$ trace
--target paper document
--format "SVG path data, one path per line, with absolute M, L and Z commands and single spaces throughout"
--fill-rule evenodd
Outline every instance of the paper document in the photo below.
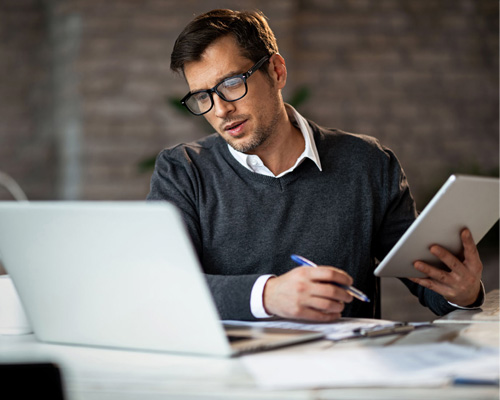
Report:
M 460 323 L 498 323 L 500 320 L 500 309 L 499 290 L 497 289 L 488 293 L 488 294 L 483 305 L 480 309 L 466 310 L 456 310 L 434 321 L 435 323 L 440 324 L 453 323 L 451 324 Z
M 330 387 L 375 386 L 419 386 L 437 386 L 452 382 L 458 377 L 464 379 L 473 371 L 473 378 L 484 377 L 490 379 L 499 379 L 499 348 L 477 348 L 445 343 L 435 343 L 422 345 L 378 347 L 334 348 L 320 351 L 279 353 L 267 353 L 243 357 L 243 362 L 247 369 L 253 376 L 258 386 L 268 389 L 288 389 Z
M 384 320 L 372 319 L 348 318 L 342 318 L 332 323 L 304 323 L 289 321 L 251 321 L 222 321 L 232 325 L 240 325 L 256 327 L 269 328 L 296 329 L 319 331 L 324 333 L 326 339 L 337 341 L 355 336 L 354 330 L 359 329 L 366 329 L 385 326 L 392 326 L 398 322 Z

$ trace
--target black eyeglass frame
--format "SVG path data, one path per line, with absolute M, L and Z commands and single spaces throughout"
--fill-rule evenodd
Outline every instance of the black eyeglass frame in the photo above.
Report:
M 205 90 L 201 90 L 194 92 L 190 92 L 185 96 L 181 100 L 181 104 L 187 108 L 193 115 L 200 116 L 205 114 L 209 112 L 214 106 L 213 93 L 215 93 L 223 100 L 227 102 L 234 102 L 239 100 L 246 96 L 248 92 L 247 80 L 251 75 L 262 67 L 265 62 L 269 60 L 272 56 L 265 56 L 250 68 L 247 72 L 240 74 L 235 75 L 224 79 L 212 88 Z M 225 81 L 237 78 L 241 78 L 243 81 L 245 86 L 245 90 L 244 94 L 236 99 L 228 100 L 217 88 L 225 82 Z M 199 93 L 206 93 L 210 96 L 211 105 L 208 110 L 201 113 L 197 113 L 190 109 L 187 104 L 187 100 L 192 96 Z

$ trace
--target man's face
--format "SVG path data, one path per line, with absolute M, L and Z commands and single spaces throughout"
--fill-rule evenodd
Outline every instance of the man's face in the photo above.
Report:
M 279 87 L 262 71 L 257 71 L 247 79 L 248 91 L 244 98 L 233 102 L 227 102 L 221 99 L 216 93 L 212 93 L 214 104 L 213 108 L 204 116 L 212 126 L 232 147 L 241 152 L 254 153 L 270 138 L 277 129 L 281 97 Z M 238 74 L 245 73 L 253 66 L 254 62 L 242 56 L 236 40 L 230 35 L 218 39 L 205 50 L 200 61 L 186 63 L 184 73 L 191 92 L 212 88 L 224 79 Z M 268 68 L 267 62 L 263 68 Z

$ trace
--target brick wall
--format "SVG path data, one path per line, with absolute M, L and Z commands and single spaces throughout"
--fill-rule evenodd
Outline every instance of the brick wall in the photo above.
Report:
M 494 1 L 306 1 L 298 17 L 299 28 L 296 34 L 296 42 L 301 50 L 296 56 L 299 81 L 311 87 L 312 99 L 304 108 L 304 112 L 321 123 L 375 136 L 394 150 L 401 160 L 418 199 L 425 197 L 440 184 L 450 171 L 485 172 L 498 167 L 498 3 Z
M 33 1 L 20 0 L 18 1 L 0 1 L 0 170 L 13 176 L 25 190 L 31 198 L 53 198 L 55 189 L 55 175 L 54 144 L 50 129 L 50 119 L 47 105 L 50 103 L 48 86 L 50 81 L 47 40 L 47 27 L 44 20 L 43 10 Z M 10 195 L 0 186 L 0 199 L 11 199 Z
M 12 175 L 32 199 L 78 198 L 85 199 L 143 199 L 148 191 L 150 172 L 139 172 L 138 163 L 154 156 L 162 147 L 204 136 L 207 131 L 202 121 L 184 116 L 165 102 L 168 97 L 180 97 L 187 91 L 183 80 L 169 72 L 169 57 L 176 35 L 194 15 L 215 7 L 262 9 L 279 39 L 280 51 L 287 61 L 289 82 L 284 94 L 285 100 L 303 86 L 308 88 L 311 97 L 298 108 L 306 116 L 324 125 L 375 136 L 397 153 L 405 169 L 420 204 L 453 171 L 485 173 L 498 168 L 498 2 L 493 0 L 350 0 L 199 1 L 153 0 L 67 0 L 1 0 L 0 8 L 0 170 Z M 10 196 L 0 188 L 0 200 Z

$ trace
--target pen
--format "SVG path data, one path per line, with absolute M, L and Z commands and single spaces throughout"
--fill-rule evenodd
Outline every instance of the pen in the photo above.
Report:
M 462 377 L 458 376 L 460 377 L 455 377 L 452 381 L 454 385 L 480 385 L 499 386 L 500 382 L 498 378 L 474 378 Z
M 350 294 L 360 300 L 366 302 L 370 302 L 370 300 L 364 293 L 352 286 L 345 285 L 334 282 L 330 283 L 347 290 L 346 291 Z M 311 261 L 299 255 L 295 254 L 291 255 L 291 259 L 298 264 L 313 267 L 317 267 L 318 265 Z

